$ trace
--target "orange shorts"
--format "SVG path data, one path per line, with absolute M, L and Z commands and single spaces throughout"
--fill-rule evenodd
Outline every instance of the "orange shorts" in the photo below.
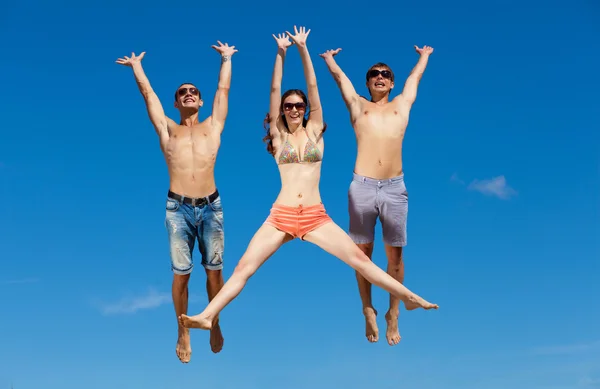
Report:
M 277 204 L 273 204 L 270 214 L 264 223 L 272 226 L 281 231 L 288 233 L 294 238 L 298 237 L 302 240 L 305 235 L 332 220 L 327 214 L 323 204 L 320 203 L 312 206 L 303 206 L 293 207 Z

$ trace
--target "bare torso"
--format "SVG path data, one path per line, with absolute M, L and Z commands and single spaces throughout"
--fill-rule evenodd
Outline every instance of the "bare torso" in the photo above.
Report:
M 298 163 L 278 164 L 281 180 L 281 189 L 275 203 L 288 206 L 295 207 L 301 204 L 305 206 L 314 205 L 321 202 L 320 190 L 319 187 L 322 162 L 304 162 Z M 294 147 L 300 156 L 304 156 L 304 149 L 308 140 L 307 132 L 310 134 L 311 138 L 316 144 L 322 156 L 324 155 L 324 141 L 322 137 L 317 141 L 317 137 L 309 124 L 307 131 L 297 130 L 296 135 L 289 134 L 287 139 Z M 273 137 L 273 145 L 275 152 L 275 161 L 277 162 L 281 153 L 281 147 L 285 139 L 285 132 L 281 131 L 279 136 Z
M 168 139 L 162 140 L 161 145 L 167 164 L 170 178 L 170 190 L 181 195 L 189 197 L 206 197 L 216 190 L 214 171 L 215 164 L 221 140 L 220 132 L 215 130 L 207 120 L 190 127 L 180 125 L 170 120 Z
M 394 100 L 383 105 L 376 104 L 361 98 L 360 111 L 353 114 L 353 125 L 357 141 L 357 155 L 354 172 L 360 175 L 372 178 L 383 179 L 399 176 L 403 173 L 402 154 L 402 147 L 404 136 L 409 120 L 409 110 L 404 107 L 400 101 Z

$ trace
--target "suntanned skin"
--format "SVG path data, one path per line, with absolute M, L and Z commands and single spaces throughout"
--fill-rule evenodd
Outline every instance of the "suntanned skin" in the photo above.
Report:
M 211 46 L 221 55 L 221 64 L 218 85 L 214 98 L 212 114 L 203 121 L 199 121 L 199 111 L 203 104 L 199 94 L 189 92 L 195 85 L 183 84 L 177 89 L 188 88 L 188 92 L 184 96 L 177 94 L 174 104 L 180 114 L 179 123 L 166 116 L 161 102 L 151 86 L 141 64 L 145 51 L 136 56 L 133 52 L 131 56 L 120 58 L 115 62 L 132 68 L 137 85 L 144 99 L 149 117 L 159 138 L 159 143 L 167 164 L 170 181 L 170 190 L 183 196 L 196 198 L 208 196 L 216 190 L 214 168 L 228 111 L 228 99 L 232 72 L 231 57 L 237 51 L 234 46 L 229 46 L 218 41 L 218 45 Z M 172 294 L 176 317 L 186 313 L 188 308 L 188 284 L 190 276 L 174 274 L 172 286 Z M 191 348 L 189 330 L 178 323 L 178 338 L 175 352 L 182 363 L 188 363 L 191 358 Z M 224 284 L 222 270 L 211 270 L 205 269 L 207 277 L 206 285 L 209 302 L 215 297 Z M 211 331 L 210 340 L 211 350 L 215 353 L 221 352 L 224 342 L 217 316 Z
M 419 84 L 433 49 L 427 45 L 422 48 L 415 46 L 415 50 L 421 56 L 406 81 L 402 92 L 390 101 L 389 96 L 395 85 L 393 80 L 385 78 L 381 75 L 369 79 L 366 84 L 372 97 L 370 101 L 358 95 L 352 83 L 334 59 L 341 49 L 329 50 L 321 54 L 338 86 L 350 114 L 350 119 L 355 132 L 357 143 L 357 155 L 353 172 L 362 176 L 378 179 L 386 179 L 399 176 L 403 173 L 402 154 L 402 145 L 412 106 L 416 99 Z M 371 342 L 377 342 L 379 335 L 376 320 L 377 311 L 373 307 L 371 299 L 371 285 L 358 271 L 356 274 L 366 322 L 366 337 Z M 399 305 L 400 300 L 391 294 L 389 309 L 385 316 L 387 324 L 386 337 L 389 345 L 397 345 L 401 339 L 398 328 Z M 385 246 L 388 262 L 387 273 L 403 284 L 404 278 L 404 264 L 402 258 L 402 247 Z M 371 259 L 374 243 L 358 244 L 359 248 Z M 384 67 L 374 67 L 379 70 L 390 70 Z
M 298 152 L 302 155 L 307 132 L 313 136 L 320 150 L 324 151 L 323 132 L 323 114 L 318 91 L 316 78 L 306 43 L 310 30 L 294 26 L 295 35 L 290 33 L 274 35 L 278 48 L 272 79 L 270 103 L 270 134 L 273 138 L 276 159 L 282 154 L 280 149 L 286 136 Z M 213 328 L 214 319 L 242 290 L 251 276 L 284 244 L 292 239 L 291 235 L 268 224 L 263 224 L 256 232 L 230 278 L 214 300 L 210 302 L 203 312 L 193 316 L 181 315 L 180 320 L 184 327 L 209 330 Z M 305 241 L 313 243 L 363 274 L 375 284 L 402 298 L 407 309 L 438 309 L 438 305 L 430 303 L 403 286 L 374 264 L 359 250 L 351 239 L 338 225 L 332 221 L 311 231 L 304 236 Z M 314 163 L 298 163 L 278 165 L 282 187 L 275 203 L 292 207 L 301 204 L 308 206 L 321 202 L 319 188 L 320 172 L 322 161 Z M 308 122 L 303 129 L 304 109 L 281 110 L 281 84 L 283 72 L 283 65 L 288 46 L 292 45 L 289 39 L 297 46 L 302 60 L 307 85 L 308 99 L 311 106 Z M 284 103 L 298 103 L 304 101 L 298 94 L 286 96 Z M 283 125 L 282 116 L 287 120 L 288 128 Z

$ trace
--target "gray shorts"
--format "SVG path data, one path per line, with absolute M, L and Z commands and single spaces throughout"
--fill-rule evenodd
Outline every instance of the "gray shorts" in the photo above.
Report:
M 407 233 L 408 193 L 404 181 L 404 175 L 388 179 L 378 180 L 354 174 L 348 193 L 349 227 L 349 235 L 356 244 L 373 243 L 376 223 L 378 216 L 382 226 L 383 240 L 386 245 L 397 247 L 404 247 L 407 243 Z

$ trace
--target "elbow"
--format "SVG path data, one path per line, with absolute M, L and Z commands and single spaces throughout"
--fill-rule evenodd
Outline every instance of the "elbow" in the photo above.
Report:
M 218 92 L 225 95 L 226 97 L 229 94 L 230 88 L 228 85 L 219 85 L 218 88 Z
M 141 93 L 144 99 L 147 101 L 151 100 L 155 95 L 154 91 L 150 88 L 149 87 L 147 88 L 143 88 L 141 89 Z

